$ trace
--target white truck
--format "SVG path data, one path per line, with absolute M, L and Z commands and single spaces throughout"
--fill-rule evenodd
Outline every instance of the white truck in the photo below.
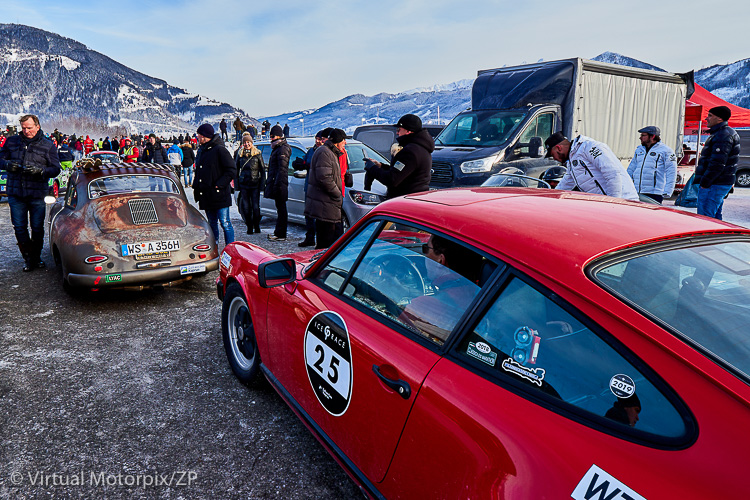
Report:
M 556 162 L 544 158 L 543 142 L 551 134 L 560 130 L 569 138 L 584 135 L 606 143 L 626 167 L 640 141 L 637 130 L 648 125 L 656 125 L 661 129 L 663 142 L 677 152 L 681 151 L 686 99 L 693 88 L 693 72 L 684 75 L 641 69 L 577 58 L 479 71 L 472 89 L 471 108 L 458 114 L 436 138 L 436 149 L 433 153 L 431 188 L 479 185 L 491 175 L 511 167 L 518 168 L 527 175 L 538 177 Z

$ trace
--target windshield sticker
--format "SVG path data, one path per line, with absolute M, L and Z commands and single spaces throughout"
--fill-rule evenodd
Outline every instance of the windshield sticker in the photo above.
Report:
M 483 342 L 470 342 L 467 349 L 466 354 L 482 362 L 494 367 L 498 356 L 496 352 L 492 352 L 491 347 L 487 344 Z
M 571 495 L 574 500 L 609 499 L 624 500 L 645 500 L 645 498 L 606 472 L 596 465 L 592 465 L 577 485 Z
M 523 366 L 510 357 L 509 359 L 504 360 L 501 366 L 507 372 L 512 373 L 530 381 L 535 384 L 541 387 L 545 374 L 546 370 L 542 368 L 531 368 Z
M 623 374 L 617 374 L 611 378 L 609 386 L 612 393 L 619 398 L 626 398 L 632 396 L 635 392 L 635 383 L 631 377 Z
M 307 325 L 304 341 L 305 362 L 307 366 L 308 377 L 316 397 L 322 406 L 330 413 L 335 416 L 344 415 L 351 399 L 353 375 L 350 343 L 347 329 L 343 317 L 331 311 L 325 311 L 316 314 Z

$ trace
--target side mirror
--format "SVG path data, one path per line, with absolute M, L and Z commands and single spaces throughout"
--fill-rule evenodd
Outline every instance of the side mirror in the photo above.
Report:
M 532 158 L 539 158 L 543 156 L 543 143 L 541 137 L 532 137 L 529 141 L 529 156 Z
M 294 171 L 293 176 L 295 178 L 304 179 L 306 176 L 307 175 L 307 171 L 305 170 L 296 170 L 298 171 Z
M 296 281 L 296 264 L 295 259 L 287 258 L 285 259 L 277 259 L 261 263 L 258 268 L 258 277 L 260 286 L 264 288 L 271 288 L 280 286 Z

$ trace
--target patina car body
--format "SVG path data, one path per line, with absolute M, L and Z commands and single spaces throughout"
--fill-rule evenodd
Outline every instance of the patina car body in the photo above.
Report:
M 218 265 L 218 249 L 207 220 L 188 202 L 181 184 L 170 168 L 142 163 L 112 164 L 79 162 L 70 177 L 66 196 L 53 205 L 49 214 L 50 249 L 62 272 L 63 283 L 68 289 L 139 288 L 151 286 L 170 286 L 217 269 Z
M 229 365 L 239 380 L 248 381 L 261 372 L 324 445 L 370 496 L 390 498 L 612 499 L 668 499 L 745 498 L 750 412 L 750 229 L 653 205 L 588 194 L 541 189 L 503 187 L 442 190 L 401 197 L 379 204 L 326 251 L 278 256 L 249 242 L 232 242 L 222 253 L 217 292 L 222 301 L 222 329 Z

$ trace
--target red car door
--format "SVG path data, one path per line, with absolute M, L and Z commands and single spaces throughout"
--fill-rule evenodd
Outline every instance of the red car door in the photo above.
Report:
M 271 291 L 268 306 L 268 332 L 272 373 L 302 408 L 371 481 L 378 482 L 384 477 L 420 385 L 440 356 L 421 345 L 404 337 L 310 281 L 300 281 L 292 294 L 289 288 L 280 287 Z M 410 393 L 403 396 L 380 379 L 372 367 L 377 367 L 383 376 L 400 381 Z M 329 346 L 345 343 L 350 347 L 351 356 L 339 355 Z M 321 341 L 310 331 L 321 325 L 329 327 L 328 337 L 323 333 Z M 336 328 L 328 318 L 339 316 L 344 328 Z M 319 379 L 312 379 L 308 371 L 319 374 Z M 306 348 L 310 349 L 312 356 L 306 356 Z M 349 385 L 341 385 L 348 377 Z M 310 322 L 317 315 L 316 322 Z

